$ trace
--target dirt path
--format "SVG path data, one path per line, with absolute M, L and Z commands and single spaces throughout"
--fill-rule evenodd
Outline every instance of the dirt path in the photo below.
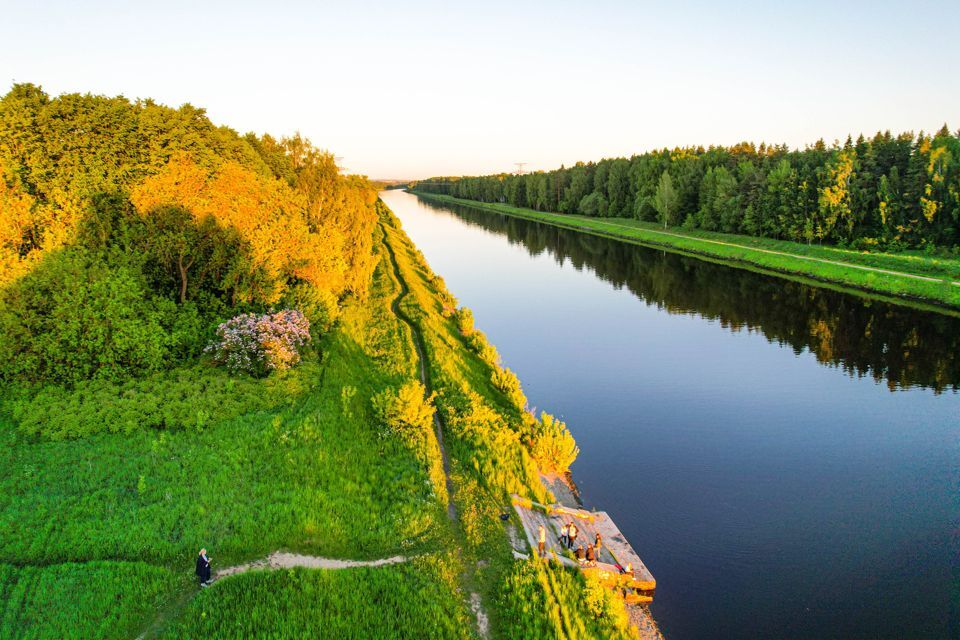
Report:
M 224 568 L 217 571 L 213 576 L 215 580 L 247 572 L 252 570 L 267 569 L 273 570 L 291 568 L 331 569 L 335 570 L 362 567 L 377 567 L 407 562 L 409 558 L 402 556 L 396 556 L 368 561 L 348 560 L 297 554 L 286 552 L 276 551 L 265 558 L 248 563 Z
M 392 308 L 395 314 L 410 328 L 417 356 L 420 379 L 426 389 L 426 394 L 430 395 L 433 390 L 427 363 L 425 343 L 419 330 L 412 320 L 401 307 L 401 302 L 409 293 L 409 288 L 401 274 L 394 250 L 386 238 L 388 230 L 383 226 L 384 243 L 390 258 L 395 278 L 400 287 L 400 292 L 393 301 Z M 441 454 L 448 498 L 447 503 L 447 511 L 450 521 L 457 521 L 458 517 L 453 499 L 454 487 L 451 477 L 449 458 L 444 445 L 442 424 L 439 412 L 435 411 L 433 417 L 436 436 Z
M 383 243 L 387 250 L 393 269 L 394 275 L 400 287 L 400 291 L 392 304 L 393 311 L 410 329 L 417 355 L 420 378 L 428 395 L 433 391 L 427 359 L 424 339 L 417 326 L 401 307 L 401 302 L 409 293 L 409 287 L 403 277 L 393 248 L 388 239 L 387 225 L 381 224 L 384 235 Z M 453 498 L 455 489 L 450 473 L 450 464 L 443 438 L 443 427 L 439 412 L 435 411 L 433 417 L 437 441 L 440 449 L 448 496 L 447 513 L 450 521 L 456 523 L 458 516 Z M 477 629 L 481 638 L 489 638 L 489 618 L 483 606 L 482 599 L 478 592 L 470 590 L 470 607 L 476 619 Z
M 413 558 L 399 556 L 363 561 L 331 558 L 297 554 L 281 551 L 276 551 L 262 559 L 217 570 L 213 576 L 214 581 L 255 570 L 274 570 L 292 568 L 303 568 L 337 570 L 365 567 L 379 567 L 407 562 Z M 152 622 L 135 640 L 158 637 L 174 614 L 184 608 L 197 592 L 193 589 L 178 593 L 160 609 Z

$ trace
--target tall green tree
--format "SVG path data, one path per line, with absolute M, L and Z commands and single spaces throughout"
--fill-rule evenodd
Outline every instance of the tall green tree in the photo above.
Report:
M 674 224 L 678 213 L 679 201 L 678 195 L 673 185 L 673 181 L 668 171 L 664 171 L 661 175 L 660 180 L 654 198 L 654 204 L 665 229 L 669 225 Z

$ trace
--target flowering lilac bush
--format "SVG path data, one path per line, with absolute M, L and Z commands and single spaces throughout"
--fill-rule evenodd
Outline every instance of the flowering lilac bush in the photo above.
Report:
M 258 315 L 253 313 L 241 314 L 219 325 L 217 329 L 217 339 L 204 350 L 217 362 L 224 365 L 232 371 L 241 371 L 257 375 L 264 375 L 274 370 L 287 369 L 300 361 L 300 348 L 310 340 L 310 322 L 300 311 L 288 309 L 274 313 Z

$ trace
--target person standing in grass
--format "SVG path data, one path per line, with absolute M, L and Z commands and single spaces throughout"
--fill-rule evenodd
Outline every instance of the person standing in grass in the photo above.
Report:
M 539 557 L 543 557 L 545 553 L 546 532 L 542 523 L 538 527 L 538 553 Z
M 205 548 L 202 548 L 197 556 L 195 572 L 199 579 L 201 587 L 209 586 L 211 582 L 211 563 Z

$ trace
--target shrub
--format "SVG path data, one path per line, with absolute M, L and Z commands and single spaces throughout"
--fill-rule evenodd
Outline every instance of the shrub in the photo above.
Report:
M 298 395 L 296 380 L 273 378 L 266 381 L 231 378 L 227 372 L 206 366 L 197 365 L 189 368 L 179 368 L 121 382 L 106 380 L 81 381 L 71 388 L 51 385 L 29 389 L 13 388 L 3 398 L 20 432 L 55 440 L 71 439 L 101 433 L 128 433 L 150 429 L 176 430 L 187 429 L 201 430 L 211 424 L 252 412 L 272 408 L 289 401 Z M 306 370 L 300 377 L 309 377 L 311 372 Z
M 500 357 L 495 347 L 488 342 L 485 335 L 479 331 L 475 330 L 466 336 L 467 347 L 477 354 L 482 361 L 492 367 L 497 367 L 500 361 Z
M 305 283 L 301 283 L 290 288 L 283 298 L 287 308 L 299 309 L 309 321 L 311 327 L 325 333 L 330 329 L 340 316 L 340 309 L 337 297 L 331 292 Z
M 0 296 L 0 376 L 9 380 L 72 382 L 95 377 L 116 379 L 159 369 L 165 364 L 170 337 L 164 325 L 174 314 L 160 312 L 142 276 L 134 266 L 81 249 L 75 248 L 51 255 L 38 267 L 5 289 Z
M 300 350 L 310 339 L 310 321 L 299 311 L 290 309 L 270 314 L 257 315 L 252 313 L 242 314 L 220 324 L 217 330 L 218 338 L 205 350 L 212 355 L 215 361 L 236 372 L 245 372 L 260 376 L 275 370 L 287 369 L 300 361 Z
M 541 419 L 534 428 L 534 435 L 531 444 L 531 454 L 542 470 L 546 472 L 563 473 L 567 471 L 578 455 L 579 451 L 574 439 L 563 422 L 545 412 L 541 414 Z
M 435 411 L 433 404 L 434 394 L 427 396 L 425 386 L 420 381 L 412 380 L 403 384 L 399 389 L 387 388 L 373 396 L 372 403 L 375 415 L 381 424 L 408 441 L 416 440 L 424 431 L 430 429 Z
M 525 409 L 527 404 L 527 400 L 521 388 L 520 382 L 517 376 L 508 368 L 496 368 L 491 375 L 491 380 L 495 387 L 507 396 L 508 400 L 521 411 Z
M 463 336 L 468 336 L 474 333 L 474 320 L 472 312 L 469 308 L 463 307 L 459 307 L 454 314 L 454 319 L 458 329 Z

